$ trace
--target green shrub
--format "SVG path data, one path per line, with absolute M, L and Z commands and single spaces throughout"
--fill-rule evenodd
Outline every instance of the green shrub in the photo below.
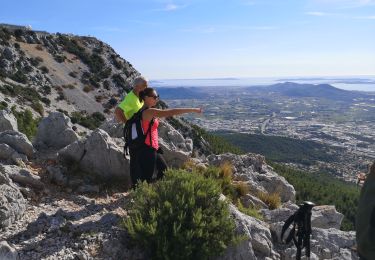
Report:
M 93 87 L 89 85 L 85 85 L 83 88 L 83 91 L 87 93 L 93 90 L 94 88 Z
M 126 82 L 124 78 L 119 74 L 114 74 L 113 76 L 112 74 L 112 79 L 114 83 L 115 83 L 117 87 L 122 88 L 126 88 Z
M 258 219 L 261 220 L 263 220 L 263 215 L 255 208 L 250 207 L 248 208 L 244 207 L 242 203 L 239 200 L 236 205 L 236 206 L 238 209 L 238 210 L 247 215 Z
M 8 103 L 5 101 L 1 101 L 0 104 L 0 110 L 2 110 L 8 107 Z
M 41 100 L 42 102 L 48 106 L 49 106 L 51 102 L 50 99 L 49 99 L 46 97 L 42 97 Z
M 14 29 L 14 36 L 17 38 L 22 37 L 24 34 L 24 30 L 20 29 L 16 29 L 15 31 Z
M 0 28 L 0 43 L 4 45 L 9 45 L 9 44 L 8 40 L 9 41 L 11 37 L 11 33 L 5 28 Z
M 41 91 L 43 95 L 47 95 L 51 94 L 51 87 L 47 85 L 45 85 L 41 87 Z
M 30 58 L 30 63 L 34 66 L 36 67 L 37 66 L 42 62 L 43 62 L 43 59 L 41 57 L 38 57 L 34 58 Z
M 69 72 L 69 76 L 73 77 L 74 78 L 78 77 L 77 76 L 77 73 L 73 71 L 71 72 Z
M 54 58 L 58 63 L 61 63 L 65 61 L 66 57 L 67 56 L 61 55 L 55 55 Z
M 43 105 L 39 102 L 34 102 L 36 103 L 32 103 L 31 106 L 32 108 L 42 116 L 44 115 L 44 109 Z
M 96 112 L 91 115 L 87 115 L 86 113 L 82 112 L 73 112 L 71 116 L 70 117 L 73 124 L 77 123 L 91 130 L 93 130 L 99 127 L 105 119 L 105 117 L 102 113 L 98 112 Z
M 26 82 L 27 84 L 28 79 L 26 75 L 25 75 L 23 71 L 19 70 L 17 70 L 17 72 L 10 76 L 11 79 L 17 82 L 25 84 Z
M 168 170 L 164 179 L 154 184 L 141 183 L 132 195 L 134 202 L 129 213 L 129 218 L 124 221 L 125 226 L 128 230 L 131 237 L 141 246 L 148 251 L 153 259 L 207 259 L 221 254 L 228 246 L 236 241 L 234 221 L 230 217 L 227 203 L 219 199 L 221 191 L 215 180 L 203 177 L 202 175 L 181 170 Z
M 41 66 L 40 69 L 42 72 L 43 73 L 45 74 L 49 72 L 49 69 L 45 66 Z
M 25 111 L 19 111 L 21 112 L 16 111 L 15 105 L 14 107 L 13 105 L 12 110 L 12 111 L 17 120 L 18 127 L 19 131 L 23 133 L 24 133 L 31 141 L 36 134 L 38 124 L 40 120 L 40 118 L 38 118 L 34 119 L 32 114 L 30 110 L 26 109 Z

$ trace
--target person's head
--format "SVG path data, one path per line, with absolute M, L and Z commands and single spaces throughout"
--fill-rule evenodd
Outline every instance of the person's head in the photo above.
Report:
M 147 88 L 148 84 L 146 78 L 145 78 L 141 76 L 140 76 L 136 78 L 135 78 L 133 82 L 133 90 L 137 93 L 141 92 L 142 91 Z
M 139 93 L 139 97 L 140 101 L 144 101 L 145 105 L 148 107 L 154 107 L 157 103 L 159 100 L 159 96 L 155 90 L 156 89 L 151 88 L 147 88 L 145 89 Z

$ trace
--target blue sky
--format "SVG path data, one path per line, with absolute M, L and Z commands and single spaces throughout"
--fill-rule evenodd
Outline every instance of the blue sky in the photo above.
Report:
M 33 29 L 82 35 L 92 35 L 108 43 L 123 57 L 133 64 L 142 74 L 151 79 L 180 78 L 239 77 L 318 76 L 326 76 L 375 75 L 375 0 L 214 0 L 157 0 L 151 1 L 135 0 L 131 1 L 119 0 L 66 0 L 56 1 L 39 0 L 27 1 L 1 0 L 0 22 L 25 25 L 31 25 Z

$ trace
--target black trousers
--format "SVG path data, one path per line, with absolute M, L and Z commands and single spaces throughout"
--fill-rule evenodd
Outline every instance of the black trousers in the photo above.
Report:
M 132 188 L 134 188 L 136 183 L 137 183 L 139 169 L 137 169 L 138 165 L 137 160 L 137 150 L 131 149 L 129 147 L 130 163 L 130 175 L 132 183 Z
M 158 180 L 162 178 L 167 167 L 164 157 L 153 148 L 149 146 L 145 145 L 145 146 L 136 151 L 130 152 L 130 173 L 133 185 L 132 187 L 134 187 L 138 181 L 146 181 L 149 183 L 154 180 Z M 156 176 L 154 179 L 153 177 L 156 171 Z

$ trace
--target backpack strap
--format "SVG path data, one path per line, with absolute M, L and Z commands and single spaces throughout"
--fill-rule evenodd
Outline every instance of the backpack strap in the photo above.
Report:
M 151 120 L 147 130 L 148 130 L 149 133 L 150 131 L 150 145 L 152 148 L 152 136 L 151 138 L 152 132 L 152 127 L 154 124 L 155 118 L 154 116 Z M 147 135 L 146 136 L 147 138 Z
M 155 119 L 155 117 L 153 117 L 150 121 L 149 126 L 146 132 L 147 133 L 144 133 L 145 138 L 147 138 L 148 133 L 150 137 L 149 136 L 150 140 L 150 145 L 152 148 L 152 127 L 154 123 Z M 147 107 L 143 108 L 142 108 L 141 112 L 140 110 L 141 116 L 141 121 L 142 119 L 142 113 L 149 108 Z

